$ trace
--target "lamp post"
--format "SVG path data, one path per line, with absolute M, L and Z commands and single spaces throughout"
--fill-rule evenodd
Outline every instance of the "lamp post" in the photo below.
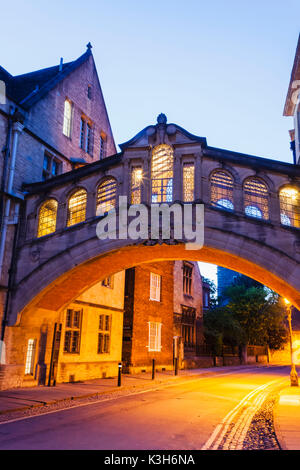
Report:
M 293 345 L 293 336 L 291 319 L 292 315 L 292 306 L 290 302 L 286 299 L 284 299 L 284 301 L 286 305 L 287 315 L 289 327 L 290 346 L 291 356 L 291 365 L 290 380 L 291 386 L 298 386 L 298 377 L 294 362 Z

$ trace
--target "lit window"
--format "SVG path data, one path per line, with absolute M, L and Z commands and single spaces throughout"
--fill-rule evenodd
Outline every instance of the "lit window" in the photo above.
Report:
M 68 215 L 67 226 L 71 226 L 81 222 L 85 221 L 86 215 L 86 211 L 87 193 L 84 189 L 80 189 L 70 197 L 68 205 Z
M 281 223 L 284 225 L 296 227 L 300 227 L 300 193 L 298 189 L 290 187 L 281 189 L 279 194 L 280 200 L 280 207 Z
M 244 184 L 244 209 L 246 215 L 267 220 L 269 217 L 269 205 L 268 190 L 266 184 L 256 178 L 249 178 Z
M 100 155 L 100 160 L 106 157 L 106 138 L 104 136 L 100 135 L 100 150 L 99 157 Z
M 152 193 L 152 197 L 151 199 L 152 203 L 172 202 L 173 198 L 173 151 L 171 146 L 164 144 L 162 144 L 157 146 L 153 149 L 151 167 Z
M 27 346 L 27 350 L 25 366 L 25 375 L 33 375 L 34 366 L 35 352 L 36 347 L 36 343 L 35 339 L 29 339 L 28 342 Z
M 99 323 L 98 342 L 98 346 L 97 350 L 98 354 L 109 353 L 110 351 L 110 342 L 111 320 L 111 315 L 100 315 L 99 318 Z
M 71 123 L 72 109 L 72 105 L 70 101 L 69 100 L 65 100 L 64 107 L 64 113 L 63 130 L 63 134 L 68 137 L 72 136 L 71 135 Z
M 148 351 L 161 351 L 161 330 L 162 324 L 159 322 L 148 322 L 149 328 L 149 338 Z
M 101 216 L 115 208 L 116 204 L 116 198 L 117 184 L 115 178 L 108 178 L 99 185 L 97 193 L 97 205 L 96 212 L 97 216 Z
M 38 224 L 38 228 L 37 237 L 41 237 L 49 234 L 55 232 L 56 227 L 57 211 L 58 204 L 56 200 L 51 199 L 45 202 L 44 202 L 39 211 Z
M 193 270 L 193 266 L 189 264 L 185 263 L 183 265 L 183 293 L 188 295 L 192 295 L 192 284 Z
M 140 204 L 141 202 L 141 187 L 143 179 L 143 171 L 141 167 L 134 167 L 133 169 L 132 167 L 131 178 L 131 203 L 134 204 Z
M 79 353 L 80 345 L 81 322 L 82 316 L 82 310 L 78 310 L 68 309 L 66 313 L 65 333 L 64 344 L 64 353 Z
M 183 201 L 186 202 L 192 202 L 194 199 L 194 164 L 192 163 L 187 163 L 183 165 Z
M 211 177 L 211 205 L 229 210 L 234 210 L 233 197 L 233 179 L 227 172 L 223 171 L 215 171 Z
M 153 273 L 150 273 L 150 300 L 156 301 L 160 302 L 160 298 L 161 282 L 161 276 L 157 274 Z

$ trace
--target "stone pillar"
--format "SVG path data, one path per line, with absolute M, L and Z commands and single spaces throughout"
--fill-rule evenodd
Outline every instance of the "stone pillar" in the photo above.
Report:
M 173 184 L 173 201 L 181 201 L 182 199 L 182 171 L 180 155 L 175 150 L 174 155 L 174 163 Z
M 271 222 L 275 224 L 279 224 L 281 223 L 280 210 L 280 204 L 279 195 L 276 193 L 271 193 L 269 200 L 269 218 Z
M 202 158 L 201 156 L 198 152 L 195 156 L 195 168 L 194 189 L 194 198 L 195 200 L 199 199 L 201 200 L 203 199 L 202 176 Z
M 242 184 L 238 183 L 235 183 L 233 189 L 233 196 L 234 208 L 234 212 L 241 214 L 245 213 L 244 212 L 244 201 L 243 188 Z
M 67 208 L 68 200 L 61 202 L 58 203 L 57 213 L 57 217 L 56 230 L 57 231 L 66 227 L 67 225 Z
M 141 201 L 142 203 L 147 204 L 151 202 L 150 191 L 151 193 L 151 172 L 149 164 L 149 160 L 150 156 L 149 157 L 144 159 L 143 164 L 143 177 L 141 189 Z M 149 152 L 150 154 L 151 156 L 151 152 Z

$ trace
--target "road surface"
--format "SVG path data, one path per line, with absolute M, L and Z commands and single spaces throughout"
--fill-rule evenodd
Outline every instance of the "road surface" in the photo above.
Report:
M 183 383 L 165 386 L 154 391 L 140 392 L 131 395 L 57 411 L 49 409 L 48 413 L 16 420 L 12 419 L 6 423 L 0 423 L 0 449 L 54 449 L 157 450 L 241 449 L 246 448 L 257 448 L 250 443 L 255 441 L 253 421 L 259 411 L 268 402 L 270 395 L 284 384 L 288 384 L 289 370 L 283 367 L 263 367 L 251 369 L 247 368 L 232 372 L 223 370 L 212 375 L 187 380 Z M 261 448 L 268 448 L 269 444 L 260 439 Z M 271 433 L 269 428 L 266 433 L 268 439 Z

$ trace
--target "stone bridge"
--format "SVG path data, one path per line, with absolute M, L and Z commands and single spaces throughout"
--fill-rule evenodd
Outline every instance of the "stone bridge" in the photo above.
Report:
M 23 312 L 39 308 L 59 310 L 101 279 L 116 272 L 139 264 L 156 260 L 184 259 L 209 262 L 235 270 L 256 279 L 290 300 L 296 307 L 300 307 L 300 166 L 229 151 L 208 146 L 205 138 L 193 135 L 177 125 L 167 123 L 165 115 L 159 115 L 156 125 L 148 126 L 129 141 L 121 145 L 120 153 L 53 178 L 48 181 L 25 186 L 26 194 L 17 244 L 17 256 L 15 261 L 13 287 L 9 304 L 8 325 L 18 325 Z M 127 196 L 129 203 L 150 205 L 164 202 L 170 204 L 176 201 L 193 205 L 204 203 L 204 245 L 202 249 L 186 250 L 184 240 L 153 241 L 122 239 L 99 240 L 96 234 L 96 223 L 115 207 L 118 212 L 118 196 Z

